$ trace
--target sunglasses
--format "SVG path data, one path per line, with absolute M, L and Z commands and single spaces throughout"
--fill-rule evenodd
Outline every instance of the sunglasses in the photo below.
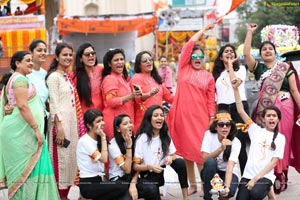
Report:
M 153 62 L 153 58 L 149 57 L 150 58 L 145 58 L 141 60 L 141 63 L 147 63 L 149 60 L 149 62 Z
M 219 122 L 216 124 L 220 127 L 225 127 L 223 126 L 230 127 L 231 127 L 231 123 L 229 122 Z
M 196 60 L 198 58 L 202 60 L 202 58 L 203 60 L 205 56 L 203 55 L 205 54 L 192 54 L 191 56 L 192 60 Z
M 93 51 L 94 52 L 87 52 L 82 54 L 87 57 L 92 56 L 93 56 L 97 53 Z

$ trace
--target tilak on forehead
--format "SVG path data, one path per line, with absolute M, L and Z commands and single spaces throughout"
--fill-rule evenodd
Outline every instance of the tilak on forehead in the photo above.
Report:
M 232 119 L 230 114 L 228 113 L 218 113 L 217 115 L 216 113 L 215 120 L 216 121 L 218 121 L 222 119 L 225 120 L 231 121 Z

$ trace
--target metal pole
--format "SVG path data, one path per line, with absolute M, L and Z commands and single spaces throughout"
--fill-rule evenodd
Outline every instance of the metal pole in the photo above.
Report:
M 168 32 L 169 34 L 168 29 L 167 27 L 166 36 L 166 41 L 165 54 L 165 55 L 168 60 Z

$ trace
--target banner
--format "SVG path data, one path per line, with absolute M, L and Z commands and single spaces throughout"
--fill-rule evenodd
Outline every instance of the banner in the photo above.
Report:
M 8 30 L 4 31 L 0 30 L 0 35 L 2 38 L 2 40 L 4 48 L 5 57 L 11 57 L 15 52 L 23 50 L 28 50 L 29 45 L 32 40 L 36 39 L 40 39 L 44 41 L 47 41 L 47 32 L 45 28 L 40 28 L 42 29 L 35 29 L 15 30 Z

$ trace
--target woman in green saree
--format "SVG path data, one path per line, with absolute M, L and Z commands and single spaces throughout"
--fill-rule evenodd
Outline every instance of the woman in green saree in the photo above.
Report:
M 19 51 L 12 56 L 11 63 L 11 67 L 14 72 L 6 75 L 3 78 L 4 87 L 2 92 L 0 110 L 0 189 L 4 187 L 8 188 L 8 199 L 19 200 L 27 199 L 34 200 L 49 199 L 54 200 L 59 199 L 52 166 L 46 144 L 43 136 L 44 124 L 44 118 L 43 109 L 35 90 L 34 85 L 30 84 L 26 75 L 31 73 L 33 66 L 31 53 L 24 51 Z M 12 113 L 5 112 L 8 105 L 11 106 Z

